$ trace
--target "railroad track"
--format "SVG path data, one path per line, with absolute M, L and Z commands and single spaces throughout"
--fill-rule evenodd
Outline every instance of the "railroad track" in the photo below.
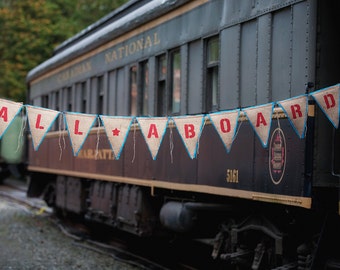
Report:
M 142 239 L 129 234 L 118 231 L 111 227 L 100 224 L 90 223 L 73 216 L 65 216 L 55 215 L 52 209 L 46 206 L 44 202 L 38 199 L 27 198 L 26 193 L 25 185 L 21 183 L 7 184 L 6 182 L 0 186 L 0 195 L 9 198 L 29 207 L 33 211 L 37 214 L 46 214 L 46 218 L 50 219 L 60 230 L 64 234 L 74 240 L 74 245 L 100 253 L 131 265 L 140 269 L 161 270 L 176 269 L 181 270 L 214 269 L 210 263 L 208 258 L 205 260 L 202 254 L 199 253 L 193 243 L 189 241 L 184 241 L 184 239 L 164 239 L 160 240 L 152 239 Z

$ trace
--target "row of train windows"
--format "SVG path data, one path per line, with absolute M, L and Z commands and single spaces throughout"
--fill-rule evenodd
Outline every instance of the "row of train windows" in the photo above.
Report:
M 155 106 L 150 111 L 150 70 L 149 61 L 147 60 L 140 62 L 129 67 L 128 74 L 129 87 L 128 108 L 123 114 L 138 116 L 148 116 L 152 115 L 159 116 L 177 115 L 187 113 L 180 110 L 182 109 L 181 103 L 183 99 L 182 83 L 183 65 L 183 61 L 180 48 L 157 57 L 156 62 L 155 87 L 153 100 L 155 104 L 151 106 Z M 116 94 L 107 93 L 104 88 L 111 88 L 104 81 L 106 76 L 99 76 L 86 81 L 75 84 L 74 88 L 68 87 L 49 95 L 42 96 L 41 103 L 42 107 L 49 107 L 61 111 L 73 111 L 82 113 L 111 114 L 108 108 L 111 96 Z M 205 69 L 203 98 L 204 102 L 202 110 L 207 112 L 218 110 L 218 103 L 219 87 L 218 83 L 219 77 L 219 66 L 220 48 L 219 37 L 213 37 L 205 41 Z M 90 89 L 97 89 L 95 96 L 91 93 Z M 117 102 L 121 102 L 117 96 L 116 105 L 119 106 Z

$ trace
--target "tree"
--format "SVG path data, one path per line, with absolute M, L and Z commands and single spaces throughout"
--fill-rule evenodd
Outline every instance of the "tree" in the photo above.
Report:
M 68 0 L 37 0 L 33 1 L 29 0 L 2 0 L 0 4 L 0 27 L 1 31 L 0 48 L 0 97 L 7 98 L 18 101 L 25 101 L 26 84 L 25 80 L 27 72 L 51 56 L 55 47 L 59 44 L 119 6 L 123 4 L 127 0 L 118 0 L 114 1 L 106 0 L 82 0 L 78 1 Z

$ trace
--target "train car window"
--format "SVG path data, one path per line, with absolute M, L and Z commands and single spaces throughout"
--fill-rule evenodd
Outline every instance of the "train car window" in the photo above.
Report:
M 137 116 L 137 100 L 138 102 L 137 97 L 137 66 L 135 65 L 130 68 L 130 75 L 129 73 L 130 79 L 130 115 L 135 116 Z
M 47 108 L 49 108 L 49 96 L 47 95 L 43 95 L 42 97 L 41 106 Z
M 148 61 L 145 61 L 140 63 L 140 79 L 141 85 L 140 89 L 141 93 L 141 113 L 143 116 L 147 116 L 149 112 L 148 107 L 148 101 L 149 81 L 149 70 Z
M 72 105 L 72 88 L 70 87 L 68 87 L 63 90 L 64 94 L 63 97 L 64 95 L 64 107 L 66 111 L 71 111 L 73 110 Z
M 53 109 L 57 111 L 60 111 L 60 91 L 56 91 L 53 93 L 54 99 Z M 55 121 L 54 126 L 53 124 L 52 130 L 59 130 L 60 126 L 59 125 L 59 121 Z
M 181 57 L 179 49 L 178 51 L 171 52 L 171 91 L 170 96 L 171 100 L 169 103 L 170 106 L 169 111 L 172 114 L 179 114 L 180 112 L 181 91 Z
M 157 94 L 157 116 L 163 116 L 167 115 L 167 108 L 166 103 L 167 105 L 166 98 L 166 86 L 167 66 L 167 61 L 165 53 L 164 55 L 159 56 L 157 60 L 158 66 L 158 73 Z
M 102 76 L 98 77 L 97 84 L 98 97 L 97 102 L 97 113 L 100 114 L 104 114 L 104 78 L 105 77 Z
M 84 83 L 81 83 L 81 111 L 82 113 L 86 113 L 87 107 L 87 93 L 86 82 L 82 82 Z
M 219 39 L 218 37 L 214 37 L 207 40 L 206 45 L 206 55 L 207 59 L 206 63 L 206 89 L 205 93 L 206 97 L 205 101 L 205 108 L 207 112 L 214 111 L 218 110 L 218 104 L 219 86 L 218 82 L 219 76 L 219 60 L 220 56 Z

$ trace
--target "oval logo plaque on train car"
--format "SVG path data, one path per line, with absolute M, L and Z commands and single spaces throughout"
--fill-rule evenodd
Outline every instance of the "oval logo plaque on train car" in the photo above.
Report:
M 283 131 L 279 128 L 275 129 L 271 137 L 269 148 L 269 167 L 270 175 L 272 182 L 276 185 L 278 185 L 281 181 L 283 177 L 285 172 L 286 158 L 286 143 Z

